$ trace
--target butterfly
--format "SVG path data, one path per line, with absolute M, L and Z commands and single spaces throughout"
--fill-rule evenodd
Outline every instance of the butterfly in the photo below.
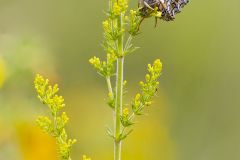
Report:
M 139 0 L 139 3 L 138 3 L 140 15 L 144 18 L 147 18 L 152 16 L 154 14 L 152 13 L 161 12 L 161 16 L 155 16 L 156 20 L 159 18 L 165 21 L 172 21 L 175 19 L 175 15 L 178 13 L 180 13 L 182 9 L 189 1 L 190 0 Z

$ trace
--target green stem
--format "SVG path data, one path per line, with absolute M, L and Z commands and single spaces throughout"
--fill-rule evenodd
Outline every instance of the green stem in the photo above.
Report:
M 122 107 L 123 89 L 123 72 L 124 64 L 123 45 L 123 33 L 118 39 L 118 51 L 117 68 L 116 87 L 116 94 L 115 113 L 115 122 L 114 126 L 115 132 L 114 153 L 114 160 L 121 160 L 121 136 L 122 130 L 120 118 L 122 114 Z M 121 30 L 123 26 L 123 16 L 122 14 L 118 17 L 117 21 L 117 25 L 119 30 Z
M 122 114 L 122 104 L 123 86 L 123 72 L 124 58 L 122 57 L 123 58 L 118 58 L 117 63 L 117 71 L 116 88 L 116 92 L 115 115 L 115 134 L 114 151 L 114 160 L 121 160 L 121 144 L 120 135 L 122 131 L 120 118 Z
M 120 37 L 119 35 L 118 42 L 118 47 L 117 45 L 118 49 L 118 55 L 119 57 L 123 57 L 124 56 L 123 53 L 124 52 L 123 47 L 123 40 L 124 36 L 122 35 L 125 33 L 122 33 Z M 118 30 L 122 30 L 123 26 L 123 15 L 121 14 L 122 15 L 118 16 L 117 22 Z

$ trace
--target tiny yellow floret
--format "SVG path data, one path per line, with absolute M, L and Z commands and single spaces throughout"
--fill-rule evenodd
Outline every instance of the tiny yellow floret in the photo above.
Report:
M 139 100 L 141 96 L 142 95 L 138 93 L 137 95 L 136 93 L 135 100 Z
M 123 116 L 126 117 L 128 117 L 129 113 L 129 109 L 128 108 L 124 108 L 123 112 Z

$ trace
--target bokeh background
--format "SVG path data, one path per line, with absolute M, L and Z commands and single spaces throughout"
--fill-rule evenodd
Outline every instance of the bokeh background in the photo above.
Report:
M 133 132 L 123 144 L 123 160 L 130 160 L 236 160 L 240 160 L 240 62 L 240 19 L 239 0 L 226 1 L 222 0 L 192 0 L 177 17 L 175 21 L 170 23 L 161 22 L 157 28 L 153 28 L 154 20 L 145 20 L 141 33 L 134 43 L 141 47 L 138 51 L 126 57 L 125 78 L 128 82 L 128 94 L 125 98 L 125 103 L 129 103 L 132 97 L 138 90 L 138 82 L 144 78 L 146 65 L 157 58 L 161 58 L 164 68 L 161 80 L 161 88 L 153 106 L 147 109 L 147 115 L 138 119 Z M 104 11 L 107 7 L 107 1 L 90 0 L 86 1 L 72 0 L 0 0 L 0 160 L 57 160 L 54 140 L 41 132 L 35 125 L 34 121 L 38 115 L 47 114 L 47 108 L 38 101 L 33 86 L 34 74 L 39 73 L 50 79 L 52 83 L 58 83 L 61 89 L 61 93 L 65 98 L 67 104 L 66 111 L 71 118 L 67 128 L 70 135 L 79 141 L 73 148 L 73 159 L 81 159 L 82 154 L 87 154 L 94 160 L 113 160 L 112 139 L 106 136 L 105 126 L 112 126 L 111 110 L 105 105 L 107 91 L 105 81 L 92 68 L 88 63 L 88 59 L 94 55 L 104 57 L 104 53 L 100 45 L 102 38 L 101 22 L 104 18 Z M 131 6 L 136 8 L 137 2 L 131 1 Z

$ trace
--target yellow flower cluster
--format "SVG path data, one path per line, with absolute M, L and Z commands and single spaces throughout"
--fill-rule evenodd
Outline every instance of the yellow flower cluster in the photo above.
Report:
M 148 70 L 152 76 L 156 76 L 154 77 L 155 79 L 158 78 L 162 70 L 162 64 L 160 60 L 161 59 L 158 59 L 154 61 L 153 65 L 149 64 L 148 65 Z
M 114 62 L 115 62 L 117 57 L 116 56 L 113 50 L 109 50 L 109 53 L 107 55 L 107 61 L 102 61 L 98 58 L 94 56 L 94 57 L 89 60 L 89 63 L 96 69 L 98 73 L 104 77 L 108 77 L 112 76 L 112 75 L 114 71 Z
M 134 124 L 133 120 L 136 115 L 142 115 L 144 110 L 145 106 L 150 106 L 152 103 L 152 99 L 154 95 L 155 95 L 159 84 L 158 79 L 160 77 L 162 69 L 162 64 L 160 60 L 158 59 L 154 61 L 153 65 L 149 64 L 148 65 L 148 74 L 145 75 L 146 82 L 141 81 L 140 83 L 141 89 L 141 93 L 137 93 L 133 99 L 131 104 L 133 113 L 130 116 L 129 113 L 129 109 L 124 107 L 123 112 L 120 118 L 121 123 L 124 129 L 123 130 Z M 120 139 L 122 140 L 123 139 L 127 137 L 132 131 L 133 130 L 130 130 L 126 133 L 121 133 Z
M 73 144 L 77 142 L 76 141 L 75 139 L 71 140 L 73 139 L 68 139 L 67 141 L 67 135 L 65 131 L 66 130 L 63 130 L 62 135 L 60 137 L 56 138 L 58 146 L 58 150 L 61 160 L 69 160 L 70 158 L 70 152 Z
M 129 115 L 129 109 L 128 108 L 124 108 L 123 113 L 123 114 L 124 117 L 128 117 Z
M 133 124 L 131 120 L 129 118 L 129 109 L 128 108 L 124 108 L 123 111 L 121 118 L 120 116 L 121 123 L 124 127 L 128 127 Z
M 135 10 L 130 10 L 129 21 L 129 27 L 130 25 L 129 34 L 133 35 L 131 36 L 136 36 L 138 34 L 139 30 L 140 20 L 140 16 L 139 16 L 137 11 Z
M 104 32 L 110 32 L 111 31 L 111 27 L 109 23 L 109 20 L 105 20 L 105 22 L 104 20 L 102 24 L 103 26 Z
M 52 113 L 56 113 L 57 112 L 65 106 L 63 97 L 56 94 L 59 90 L 58 86 L 56 83 L 53 87 L 50 85 L 48 85 L 49 81 L 48 79 L 44 80 L 42 76 L 38 75 L 37 75 L 34 82 L 36 91 L 37 91 L 39 100 L 45 104 L 47 104 L 50 109 Z
M 128 7 L 128 0 L 118 0 L 118 2 L 115 2 L 113 6 L 113 14 L 116 16 L 118 16 L 122 14 L 123 13 L 125 13 Z
M 38 97 L 42 103 L 47 105 L 49 108 L 51 112 L 52 117 L 51 118 L 44 116 L 39 116 L 39 117 L 36 121 L 37 125 L 46 133 L 56 138 L 56 140 L 58 147 L 58 152 L 61 159 L 62 160 L 69 160 L 70 158 L 70 153 L 72 145 L 77 141 L 74 139 L 68 139 L 68 137 L 65 130 L 65 126 L 67 123 L 69 119 L 66 113 L 64 112 L 63 111 L 61 115 L 59 115 L 60 110 L 65 106 L 63 97 L 62 96 L 58 96 L 57 93 L 59 90 L 58 85 L 56 84 L 52 87 L 53 86 L 49 85 L 49 80 L 45 79 L 41 76 L 37 74 L 34 82 L 35 88 L 38 94 Z
M 89 63 L 93 65 L 93 66 L 97 71 L 101 73 L 103 70 L 102 65 L 102 61 L 101 63 L 100 59 L 95 56 L 89 60 Z
M 153 65 L 149 64 L 148 65 L 148 74 L 146 74 L 145 79 L 146 82 L 141 81 L 139 84 L 140 84 L 141 90 L 141 95 L 140 93 L 136 94 L 136 95 L 132 102 L 132 106 L 133 112 L 137 115 L 141 115 L 143 110 L 145 106 L 148 106 L 152 104 L 152 99 L 154 95 L 155 95 L 158 88 L 159 84 L 158 80 L 161 74 L 162 70 L 162 64 L 160 60 L 161 59 L 158 59 L 154 61 Z
M 123 111 L 121 118 L 120 116 L 121 124 L 125 127 L 127 127 L 133 124 L 129 119 L 129 109 L 128 108 L 124 108 Z
M 134 107 L 132 108 L 139 108 L 141 104 L 141 100 L 140 97 L 141 99 L 141 94 L 138 93 L 138 95 L 137 93 L 134 99 L 134 103 L 133 101 Z
M 107 20 L 103 21 L 103 26 L 104 30 L 105 28 L 109 28 L 110 24 L 109 26 L 109 22 L 110 21 Z

